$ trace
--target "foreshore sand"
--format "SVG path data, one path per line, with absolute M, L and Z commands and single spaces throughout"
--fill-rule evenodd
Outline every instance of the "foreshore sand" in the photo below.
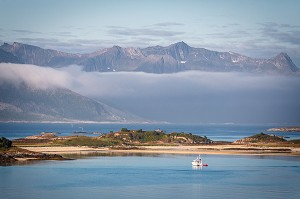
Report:
M 25 149 L 32 151 L 50 154 L 57 154 L 61 155 L 68 154 L 81 154 L 104 153 L 134 153 L 157 154 L 212 154 L 235 155 L 270 155 L 293 156 L 300 156 L 300 148 L 292 147 L 262 147 L 239 145 L 203 145 L 199 146 L 142 146 L 138 148 L 130 149 L 119 149 L 103 148 L 81 147 L 67 146 L 69 147 L 59 147 L 55 146 L 51 147 L 21 147 Z

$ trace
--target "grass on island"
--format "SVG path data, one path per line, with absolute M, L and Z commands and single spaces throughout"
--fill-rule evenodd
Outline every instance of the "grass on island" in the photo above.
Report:
M 97 147 L 103 147 L 120 145 L 121 143 L 117 140 L 115 140 L 107 138 L 96 137 L 80 136 L 73 136 L 63 140 L 57 140 L 53 141 L 52 145 L 61 146 L 80 146 Z
M 45 134 L 35 136 L 31 136 L 27 138 L 18 139 L 14 140 L 13 144 L 19 146 L 78 146 L 101 147 L 128 146 L 155 145 L 177 145 L 179 144 L 184 145 L 207 144 L 213 142 L 205 136 L 203 137 L 189 133 L 177 133 L 175 132 L 168 134 L 163 131 L 158 130 L 154 131 L 143 131 L 142 129 L 136 130 L 128 130 L 127 128 L 123 128 L 117 132 L 111 132 L 97 137 L 81 136 L 72 136 L 60 137 L 52 135 L 48 136 Z
M 221 145 L 225 143 L 221 142 L 215 142 L 209 139 L 205 136 L 200 136 L 182 132 L 180 133 L 174 132 L 168 134 L 161 130 L 149 131 L 145 131 L 141 129 L 137 130 L 130 130 L 126 128 L 122 128 L 119 132 L 112 132 L 95 137 L 84 136 L 82 135 L 61 137 L 51 134 L 44 134 L 35 136 L 31 136 L 28 138 L 17 139 L 13 141 L 13 145 L 18 146 L 77 146 L 100 147 L 125 147 L 125 148 L 154 145 L 159 146 L 190 145 L 201 145 L 205 144 L 216 145 Z M 261 133 L 230 143 L 226 142 L 225 144 L 238 144 L 261 147 L 265 146 L 274 147 L 300 147 L 300 140 L 294 140 L 288 141 L 283 138 L 278 136 Z
M 44 146 L 50 147 L 55 146 L 73 146 L 102 147 L 107 147 L 111 149 L 121 149 L 125 150 L 136 149 L 141 149 L 140 146 L 182 146 L 180 145 L 191 146 L 210 145 L 206 150 L 221 150 L 219 149 L 211 148 L 211 145 L 226 145 L 226 148 L 220 149 L 224 151 L 239 151 L 239 153 L 245 153 L 245 151 L 251 151 L 251 153 L 288 153 L 292 152 L 291 147 L 300 147 L 300 140 L 294 140 L 288 141 L 281 137 L 274 135 L 270 135 L 262 133 L 258 134 L 230 143 L 218 142 L 214 142 L 205 136 L 200 136 L 182 132 L 180 133 L 172 132 L 174 133 L 167 134 L 163 131 L 157 130 L 155 131 L 131 130 L 124 128 L 117 132 L 112 132 L 95 137 L 82 136 L 57 136 L 53 134 L 42 133 L 41 135 L 30 136 L 26 138 L 17 139 L 12 142 L 5 138 L 0 138 L 0 165 L 12 165 L 20 159 L 35 160 L 61 160 L 66 159 L 61 156 L 54 154 L 53 155 L 34 152 L 23 149 L 18 147 L 31 146 L 31 147 Z
M 271 147 L 300 147 L 300 140 L 289 140 L 289 141 L 285 139 L 281 136 L 279 136 L 271 134 L 260 133 L 258 134 L 241 139 L 234 142 L 236 144 L 242 144 L 254 146 L 259 146 L 264 147 L 262 146 Z
M 257 134 L 249 137 L 247 137 L 253 141 L 251 142 L 256 142 L 271 143 L 275 143 L 286 142 L 286 140 L 282 137 L 274 135 L 264 134 L 266 133 L 259 133 L 261 134 Z

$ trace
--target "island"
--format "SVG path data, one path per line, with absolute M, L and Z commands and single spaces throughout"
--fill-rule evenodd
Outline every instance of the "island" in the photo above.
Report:
M 300 126 L 297 126 L 293 127 L 285 127 L 271 128 L 266 131 L 281 132 L 300 132 Z
M 80 154 L 103 153 L 131 153 L 166 154 L 224 154 L 247 155 L 277 155 L 300 156 L 300 140 L 287 140 L 280 136 L 273 135 L 262 133 L 231 142 L 219 141 L 214 141 L 204 136 L 194 135 L 190 133 L 179 132 L 166 133 L 161 130 L 145 131 L 141 129 L 135 130 L 130 130 L 123 127 L 120 131 L 107 133 L 94 136 L 79 135 L 65 136 L 61 136 L 56 133 L 42 133 L 38 135 L 30 136 L 10 141 L 3 139 L 6 144 L 2 144 L 0 152 L 0 162 L 5 163 L 12 163 L 17 161 L 32 160 L 64 160 L 64 154 Z
M 21 148 L 22 147 L 13 146 L 11 141 L 1 136 L 0 141 L 0 165 L 3 166 L 7 166 L 12 165 L 18 163 L 24 163 L 25 161 L 42 160 L 66 160 L 68 159 L 60 155 L 56 154 L 48 154 L 39 152 L 31 151 Z

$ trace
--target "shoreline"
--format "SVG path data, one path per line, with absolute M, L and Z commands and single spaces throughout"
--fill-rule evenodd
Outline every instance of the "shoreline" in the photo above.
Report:
M 102 148 L 82 147 L 78 146 L 78 147 L 71 146 L 65 147 L 66 146 L 58 147 L 44 147 L 35 146 L 29 147 L 19 147 L 21 148 L 36 152 L 51 154 L 67 155 L 68 154 L 80 154 L 85 155 L 99 153 L 127 153 L 160 154 L 177 154 L 186 155 L 199 154 L 222 155 L 258 155 L 281 156 L 300 156 L 300 148 L 284 147 L 260 147 L 240 145 L 216 145 L 212 146 L 142 146 L 136 149 L 117 149 L 104 147 Z

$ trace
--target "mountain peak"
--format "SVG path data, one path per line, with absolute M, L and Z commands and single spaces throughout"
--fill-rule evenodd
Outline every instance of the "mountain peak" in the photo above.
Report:
M 127 49 L 116 45 L 115 46 L 82 56 L 73 54 L 63 53 L 55 50 L 45 49 L 35 46 L 14 42 L 12 45 L 4 43 L 0 48 L 8 53 L 2 52 L 0 56 L 0 62 L 18 62 L 19 59 L 21 63 L 43 66 L 61 67 L 74 64 L 82 65 L 86 71 L 102 71 L 104 72 L 113 70 L 124 71 L 140 71 L 157 73 L 157 71 L 167 73 L 184 71 L 189 70 L 214 71 L 264 72 L 270 72 L 287 73 L 299 71 L 298 67 L 294 64 L 290 57 L 283 51 L 276 56 L 269 59 L 257 59 L 248 57 L 235 53 L 223 53 L 202 48 L 198 48 L 192 47 L 182 41 L 166 46 L 154 46 L 141 49 L 132 47 Z M 164 63 L 160 62 L 163 56 Z
M 117 45 L 115 45 L 111 48 L 116 49 L 121 49 L 123 48 Z
M 19 46 L 24 44 L 17 42 L 15 42 L 11 45 L 15 46 Z
M 11 45 L 7 43 L 5 43 L 1 46 L 4 48 L 11 49 L 11 50 L 16 49 L 20 49 L 18 48 L 24 47 L 28 48 L 43 49 L 41 48 L 40 47 L 28 44 L 25 44 L 17 42 L 13 42 Z
M 290 59 L 290 58 L 287 53 L 283 52 L 279 53 L 275 58 L 276 59 Z
M 287 53 L 283 52 L 280 53 L 271 60 L 273 61 L 275 66 L 280 70 L 289 70 L 295 72 L 299 70 L 300 69 L 296 66 L 288 55 Z
M 190 46 L 184 42 L 182 41 L 180 42 L 178 42 L 171 45 L 169 46 L 175 46 L 177 48 L 183 49 L 190 48 Z
M 169 46 L 168 48 L 170 52 L 170 54 L 176 61 L 180 61 L 180 62 L 184 60 L 186 60 L 186 58 L 188 55 L 191 49 L 191 47 L 184 42 L 182 41 L 180 42 L 178 42 Z
M 1 45 L 1 47 L 10 46 L 10 44 L 5 42 Z

